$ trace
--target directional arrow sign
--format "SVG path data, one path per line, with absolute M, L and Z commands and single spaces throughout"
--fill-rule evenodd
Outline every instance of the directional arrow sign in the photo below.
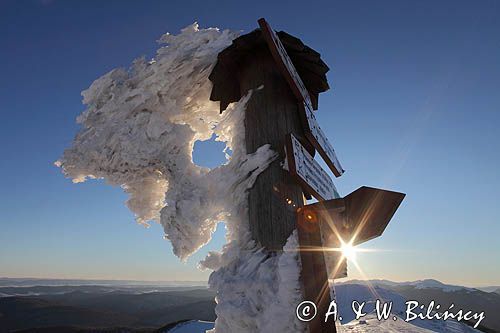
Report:
M 321 229 L 324 237 L 323 241 L 326 247 L 335 247 L 340 240 L 353 245 L 360 244 L 377 237 L 381 235 L 403 200 L 406 194 L 397 192 L 363 186 L 343 198 L 338 198 L 307 205 L 303 208 L 308 211 L 310 215 L 318 219 L 322 225 Z
M 335 151 L 316 121 L 313 111 L 310 95 L 279 38 L 275 32 L 265 20 L 262 18 L 258 21 L 266 41 L 273 57 L 294 94 L 299 102 L 299 106 L 301 115 L 301 120 L 305 129 L 305 133 L 307 138 L 318 151 L 336 177 L 341 176 L 344 171 L 335 153 Z
M 345 197 L 323 201 L 301 207 L 302 221 L 301 226 L 319 225 L 321 232 L 321 246 L 325 249 L 324 256 L 329 277 L 335 279 L 347 277 L 347 264 L 345 259 L 338 250 L 342 243 L 360 244 L 381 235 L 404 198 L 406 194 L 363 186 Z M 337 250 L 328 251 L 328 248 Z
M 348 228 L 353 239 L 353 245 L 360 244 L 381 235 L 403 200 L 406 195 L 403 193 L 385 190 L 363 186 L 348 195 L 343 199 L 346 207 L 344 225 Z
M 290 134 L 287 140 L 286 149 L 287 161 L 288 169 L 292 176 L 294 176 L 307 192 L 312 194 L 317 200 L 330 200 L 340 197 L 331 178 L 314 159 L 306 149 L 294 135 Z

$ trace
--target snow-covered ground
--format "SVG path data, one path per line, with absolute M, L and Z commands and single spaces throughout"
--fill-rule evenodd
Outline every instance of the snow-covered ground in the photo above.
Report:
M 189 321 L 182 323 L 181 323 L 176 326 L 168 331 L 168 333 L 196 333 L 205 332 L 208 330 L 213 329 L 214 325 L 214 323 L 213 322 L 201 321 L 191 320 L 193 321 Z
M 375 314 L 369 314 L 361 320 L 353 321 L 345 325 L 341 325 L 337 326 L 337 332 L 340 333 L 345 332 L 358 333 L 393 332 L 419 333 L 434 332 L 465 333 L 481 332 L 460 323 L 451 321 L 444 322 L 428 321 L 426 325 L 421 326 L 417 326 L 399 319 L 395 321 L 393 320 L 386 320 L 378 321 Z
M 406 300 L 396 292 L 385 289 L 379 286 L 369 286 L 365 283 L 361 284 L 353 283 L 343 283 L 335 286 L 335 292 L 340 316 L 342 316 L 342 324 L 338 330 L 340 332 L 431 332 L 448 332 L 453 333 L 464 332 L 471 333 L 480 331 L 472 328 L 463 323 L 458 322 L 454 320 L 428 320 L 416 319 L 410 322 L 405 322 Z M 389 319 L 387 320 L 378 321 L 374 313 L 375 309 L 375 303 L 377 299 L 386 302 L 392 302 L 393 307 Z M 351 308 L 351 304 L 354 300 L 361 302 L 366 302 L 364 309 L 368 315 L 359 320 L 355 320 L 355 316 Z M 395 315 L 396 320 L 392 320 Z

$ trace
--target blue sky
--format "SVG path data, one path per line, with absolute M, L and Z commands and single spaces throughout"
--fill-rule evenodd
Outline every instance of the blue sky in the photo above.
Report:
M 220 248 L 224 241 L 224 227 L 219 227 L 212 242 L 185 264 L 174 257 L 159 225 L 153 225 L 149 230 L 137 225 L 124 204 L 126 197 L 122 190 L 97 181 L 74 185 L 52 164 L 71 142 L 78 129 L 74 119 L 84 109 L 80 94 L 92 81 L 113 68 L 129 65 L 133 59 L 142 55 L 153 56 L 158 38 L 165 32 L 177 33 L 180 29 L 196 21 L 203 27 L 215 26 L 248 32 L 257 27 L 257 18 L 264 17 L 278 30 L 284 30 L 297 36 L 320 53 L 331 69 L 327 75 L 332 89 L 320 96 L 319 122 L 334 144 L 346 173 L 334 181 L 343 196 L 362 185 L 393 189 L 407 193 L 406 199 L 382 237 L 362 246 L 385 251 L 358 254 L 358 261 L 367 277 L 400 280 L 436 278 L 445 282 L 472 285 L 500 284 L 500 206 L 498 202 L 500 151 L 500 41 L 500 3 L 496 1 L 282 1 L 185 1 L 175 4 L 169 1 L 0 1 L 0 113 L 0 170 L 2 177 L 0 192 L 0 276 L 24 277 L 95 278 L 167 280 L 204 280 L 209 273 L 196 270 L 196 264 L 208 250 Z M 213 167 L 223 160 L 221 145 L 204 143 L 196 146 L 195 162 Z M 356 278 L 361 276 L 353 267 L 349 276 Z

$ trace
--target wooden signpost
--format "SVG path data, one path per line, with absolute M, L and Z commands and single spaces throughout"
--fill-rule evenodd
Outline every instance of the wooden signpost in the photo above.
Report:
M 320 225 L 311 220 L 309 215 L 299 209 L 297 225 L 301 255 L 302 269 L 301 274 L 305 298 L 314 301 L 320 314 L 309 323 L 309 332 L 336 332 L 335 323 L 331 322 L 324 323 L 322 317 L 327 311 L 331 301 L 328 271 L 323 252 L 317 250 L 323 246 L 321 235 Z M 336 176 L 340 176 L 344 172 L 337 158 L 333 148 L 317 123 L 313 113 L 313 109 L 310 96 L 278 36 L 264 19 L 260 19 L 258 22 L 273 57 L 296 98 L 300 117 L 306 137 L 314 148 L 318 150 Z M 289 171 L 305 189 L 319 200 L 330 200 L 339 197 L 338 193 L 331 179 L 296 137 L 291 133 L 286 143 L 286 154 Z
M 245 111 L 245 137 L 247 153 L 253 153 L 264 144 L 268 144 L 279 154 L 279 158 L 258 176 L 248 195 L 248 217 L 253 239 L 271 254 L 281 251 L 286 241 L 295 229 L 298 233 L 301 263 L 301 278 L 303 289 L 303 299 L 316 302 L 319 314 L 308 323 L 309 333 L 337 332 L 332 319 L 325 323 L 324 318 L 331 300 L 330 280 L 347 276 L 347 263 L 338 252 L 330 252 L 327 248 L 338 248 L 342 242 L 347 241 L 357 244 L 380 235 L 404 198 L 405 194 L 363 187 L 343 198 L 339 195 L 331 178 L 314 159 L 314 149 L 318 152 L 336 177 L 341 176 L 344 171 L 331 144 L 319 125 L 314 114 L 313 105 L 317 105 L 318 94 L 328 88 L 325 75 L 328 68 L 321 60 L 319 54 L 306 46 L 298 39 L 283 32 L 276 33 L 264 19 L 259 19 L 259 29 L 235 39 L 231 45 L 221 52 L 209 78 L 214 83 L 210 99 L 219 102 L 222 113 L 231 102 L 237 101 L 249 91 L 254 90 Z M 306 205 L 304 194 L 311 194 L 319 201 L 314 204 Z

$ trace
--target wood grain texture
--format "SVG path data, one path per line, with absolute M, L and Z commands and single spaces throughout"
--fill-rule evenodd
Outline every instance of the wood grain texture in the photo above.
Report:
M 300 122 L 297 103 L 287 83 L 283 78 L 266 46 L 254 48 L 252 54 L 243 59 L 243 65 L 240 70 L 239 79 L 242 96 L 250 89 L 254 89 L 252 96 L 247 104 L 245 119 L 245 133 L 247 153 L 253 153 L 264 144 L 270 144 L 272 149 L 279 153 L 279 158 L 270 165 L 257 179 L 256 183 L 249 191 L 249 210 L 250 228 L 254 239 L 270 250 L 281 250 L 287 239 L 296 226 L 296 210 L 304 205 L 304 199 L 301 188 L 281 165 L 285 158 L 284 147 L 288 133 L 293 133 L 299 137 L 303 136 L 303 130 Z M 259 91 L 255 89 L 263 85 Z

